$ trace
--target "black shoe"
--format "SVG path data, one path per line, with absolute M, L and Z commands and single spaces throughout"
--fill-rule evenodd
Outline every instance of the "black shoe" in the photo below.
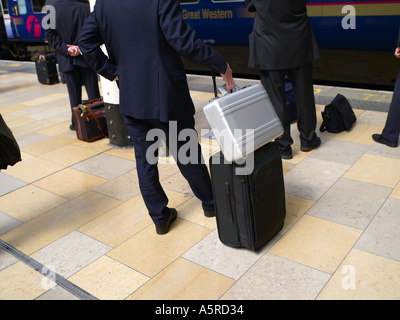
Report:
M 176 209 L 172 209 L 174 208 L 170 209 L 171 213 L 171 214 L 165 226 L 163 227 L 156 227 L 156 233 L 159 235 L 164 235 L 168 233 L 170 228 L 170 225 L 175 221 L 177 217 L 177 213 Z
M 380 134 L 376 134 L 372 135 L 373 140 L 378 143 L 383 144 L 390 147 L 394 148 L 398 147 L 398 142 L 392 142 L 386 139 Z
M 306 152 L 312 151 L 314 149 L 318 148 L 321 144 L 321 140 L 318 136 L 313 142 L 306 146 L 301 145 L 301 151 Z
M 292 148 L 289 146 L 288 148 L 284 149 L 279 149 L 280 155 L 281 153 L 281 158 L 284 159 L 289 160 L 293 158 L 292 152 Z
M 69 128 L 70 128 L 71 131 L 76 131 L 76 130 L 73 124 L 71 124 Z
M 215 210 L 211 210 L 211 211 L 204 210 L 204 216 L 208 218 L 211 218 L 216 216 Z

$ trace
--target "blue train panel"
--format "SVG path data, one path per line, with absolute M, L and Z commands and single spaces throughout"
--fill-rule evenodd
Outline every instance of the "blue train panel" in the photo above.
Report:
M 400 20 L 400 0 L 385 1 L 367 0 L 340 1 L 334 0 L 309 0 L 307 6 L 309 17 L 321 49 L 375 50 L 380 51 L 392 50 L 397 42 Z M 181 0 L 181 6 L 184 18 L 197 32 L 198 37 L 211 44 L 220 45 L 248 45 L 248 36 L 252 30 L 254 15 L 248 13 L 244 0 L 228 1 L 200 0 L 196 2 Z
M 44 41 L 45 31 L 42 26 L 42 19 L 47 15 L 41 12 L 46 0 L 6 0 L 8 8 L 8 13 L 4 17 L 4 22 L 6 29 L 8 39 L 18 40 L 22 42 L 32 42 L 43 43 Z

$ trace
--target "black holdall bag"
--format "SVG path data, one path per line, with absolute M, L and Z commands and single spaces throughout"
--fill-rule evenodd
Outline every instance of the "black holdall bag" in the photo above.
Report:
M 353 110 L 348 101 L 342 94 L 338 94 L 335 98 L 330 104 L 326 105 L 324 110 L 322 113 L 323 122 L 320 129 L 321 132 L 327 131 L 331 133 L 338 133 L 344 131 L 344 130 L 349 131 L 353 125 L 357 120 Z

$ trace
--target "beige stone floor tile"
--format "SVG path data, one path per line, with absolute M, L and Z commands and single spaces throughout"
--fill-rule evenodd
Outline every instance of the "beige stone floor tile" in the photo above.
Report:
M 170 231 L 165 235 L 161 236 L 156 234 L 154 225 L 149 226 L 141 232 L 132 237 L 106 255 L 152 278 L 158 273 L 165 268 L 185 252 L 208 234 L 212 230 L 194 224 L 178 218 L 171 226 Z
M 75 146 L 71 145 L 66 146 L 56 150 L 48 153 L 41 156 L 41 158 L 66 166 L 70 166 L 80 162 L 94 156 L 98 154 L 98 152 Z
M 345 226 L 309 216 L 305 214 L 268 252 L 325 272 L 332 274 L 354 245 L 362 233 L 362 231 L 357 229 Z
M 400 201 L 400 182 L 394 190 L 390 197 L 395 199 L 399 199 Z
M 15 264 L 0 272 L 0 300 L 33 300 L 48 290 L 53 283 L 38 272 L 21 262 Z
M 150 279 L 142 274 L 108 257 L 104 256 L 69 278 L 68 280 L 84 290 L 90 293 L 100 300 L 121 300 L 126 298 Z
M 353 249 L 342 263 L 329 282 L 318 297 L 319 300 L 400 300 L 400 262 L 384 258 L 373 254 L 358 250 Z
M 342 133 L 335 134 L 333 138 L 346 141 L 359 143 L 364 144 L 371 145 L 375 143 L 373 139 L 372 140 L 372 135 L 378 132 L 382 132 L 382 127 L 378 126 L 374 126 L 366 124 L 360 123 L 356 123 L 349 132 L 345 131 L 340 132 Z
M 114 248 L 149 226 L 153 226 L 153 222 L 144 203 L 142 196 L 140 194 L 118 206 L 101 216 L 78 229 L 81 232 L 100 241 L 109 245 Z M 189 197 L 185 195 L 171 191 L 167 191 L 166 193 L 170 201 L 169 206 L 178 208 L 183 203 L 188 200 Z M 177 215 L 181 215 L 179 211 Z
M 94 191 L 98 192 L 121 201 L 125 201 L 129 200 L 139 194 L 140 194 L 140 190 L 138 181 L 137 170 L 132 170 L 113 179 L 101 185 L 93 190 Z
M 22 222 L 26 222 L 36 218 L 41 215 L 59 206 L 67 201 L 67 199 L 32 185 L 29 185 L 1 197 L 0 198 L 0 207 L 3 212 L 16 219 Z
M 1 113 L 3 117 L 3 118 L 7 118 L 9 115 L 10 114 L 23 110 L 29 108 L 29 106 L 21 103 L 22 104 L 17 104 L 13 105 L 3 108 L 1 108 Z
M 23 158 L 23 160 L 12 167 L 8 167 L 7 174 L 23 181 L 30 182 L 30 183 L 41 179 L 65 168 L 61 165 L 38 157 L 33 158 L 27 159 Z
M 5 108 L 1 109 L 1 114 L 8 127 L 9 127 L 15 136 L 14 131 L 17 128 L 12 126 L 9 124 L 13 122 L 11 121 L 15 121 L 25 117 L 29 115 L 30 113 L 25 110 L 26 106 L 21 105 L 21 106 L 22 107 L 18 108 L 20 105 L 17 105 L 15 110 L 9 111 L 4 111 L 9 108 Z
M 112 247 L 106 245 L 77 231 L 73 231 L 44 247 L 30 256 L 32 258 L 45 266 L 49 266 L 54 272 L 63 277 L 67 278 L 78 272 L 98 259 L 111 250 L 112 250 Z
M 37 143 L 26 147 L 21 150 L 22 151 L 29 154 L 36 156 L 40 156 L 58 149 L 62 147 L 67 146 L 73 143 L 74 141 L 75 140 L 71 137 L 63 136 L 57 136 Z
M 129 160 L 131 160 L 135 161 L 135 155 L 134 148 L 117 148 L 113 147 L 105 152 L 107 154 L 115 156 Z
M 20 137 L 40 131 L 53 126 L 61 123 L 65 123 L 65 118 L 57 117 L 53 117 L 48 119 L 37 121 L 35 121 L 29 124 L 15 128 L 13 131 L 14 136 L 17 140 Z
M 181 206 L 177 208 L 179 217 L 185 220 L 190 221 L 196 224 L 203 226 L 212 230 L 217 228 L 215 216 L 214 218 L 208 218 L 204 216 L 204 212 L 202 208 L 201 201 L 194 197 L 187 201 Z
M 242 277 L 237 281 L 227 293 L 223 296 L 221 300 L 314 300 L 330 278 L 330 275 L 321 271 L 299 264 L 271 254 L 267 253 Z
M 234 284 L 234 280 L 230 279 L 212 271 L 186 260 L 180 258 L 152 279 L 127 299 L 132 300 L 217 300 Z
M 149 215 L 140 194 L 132 199 L 127 201 L 101 216 L 78 229 L 81 232 L 104 243 L 109 245 L 114 248 L 153 223 Z
M 17 249 L 28 255 L 35 252 L 54 241 L 62 237 L 92 220 L 107 212 L 122 203 L 121 202 L 93 192 L 89 192 L 53 209 L 46 213 L 12 230 L 5 234 L 0 236 L 2 240 L 8 243 Z
M 400 170 L 393 170 L 393 168 L 400 168 L 400 160 L 397 159 L 382 157 L 368 154 L 364 154 L 344 175 L 344 177 L 347 178 L 375 184 L 388 187 L 393 188 L 399 183 L 400 179 Z
M 280 236 L 277 236 L 270 240 L 266 245 L 256 252 L 242 248 L 234 248 L 223 244 L 219 238 L 218 230 L 216 228 L 208 235 L 198 242 L 183 254 L 182 258 L 183 258 L 232 279 L 238 280 L 253 266 L 256 261 L 260 259 L 276 241 Z
M 38 131 L 39 134 L 42 134 L 54 137 L 70 131 L 69 127 L 70 123 L 70 122 L 68 119 L 66 122 L 60 123 L 48 128 L 41 130 Z
M 108 138 L 104 138 L 90 143 L 85 141 L 82 141 L 75 137 L 73 145 L 76 146 L 81 147 L 86 149 L 95 151 L 100 152 L 104 152 L 108 150 L 112 149 L 112 147 L 109 143 L 109 139 Z
M 21 117 L 12 121 L 7 121 L 7 123 L 6 123 L 9 128 L 13 128 L 13 130 L 18 127 L 30 124 L 34 122 L 36 120 L 25 117 Z
M 23 103 L 29 106 L 35 106 L 42 105 L 48 103 L 50 103 L 55 100 L 58 101 L 65 99 L 68 99 L 68 94 L 62 93 L 56 93 L 48 95 L 39 98 L 33 99 L 29 101 Z
M 303 198 L 288 194 L 285 195 L 286 207 L 286 216 L 284 225 L 283 229 L 278 234 L 283 234 L 295 224 L 315 203 L 315 201 Z
M 36 186 L 49 191 L 56 194 L 68 199 L 72 199 L 77 197 L 89 191 L 94 188 L 107 182 L 107 180 L 101 178 L 93 175 L 89 174 L 70 168 L 65 169 L 32 184 Z

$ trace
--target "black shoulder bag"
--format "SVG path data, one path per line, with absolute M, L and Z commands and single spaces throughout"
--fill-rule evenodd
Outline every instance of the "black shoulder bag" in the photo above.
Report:
M 354 123 L 356 122 L 356 117 L 353 110 L 348 101 L 342 94 L 338 94 L 335 98 L 330 104 L 326 105 L 324 111 L 322 111 L 323 122 L 320 129 L 321 132 L 327 131 L 331 133 L 338 133 L 344 131 L 344 130 L 349 131 Z

